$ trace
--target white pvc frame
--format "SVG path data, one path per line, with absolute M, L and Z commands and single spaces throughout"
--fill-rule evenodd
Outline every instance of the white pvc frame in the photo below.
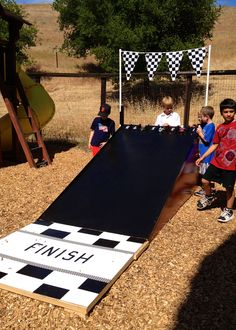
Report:
M 119 112 L 121 112 L 122 100 L 122 49 L 119 49 Z
M 210 69 L 211 53 L 211 45 L 209 45 L 208 48 L 208 60 L 207 73 L 206 88 L 205 102 L 205 106 L 207 106 L 208 102 L 209 89 L 209 85 Z
M 121 113 L 122 99 L 122 49 L 119 49 L 119 110 Z M 210 67 L 211 55 L 211 45 L 209 45 L 208 48 L 208 59 L 207 72 L 206 87 L 205 102 L 205 106 L 206 106 L 208 102 L 209 88 Z M 145 53 L 143 52 L 138 52 L 141 53 Z

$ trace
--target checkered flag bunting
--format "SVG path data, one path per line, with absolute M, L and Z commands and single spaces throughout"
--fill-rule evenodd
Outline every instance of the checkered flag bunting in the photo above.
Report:
M 163 53 L 159 52 L 155 53 L 154 52 L 152 53 L 146 53 L 145 55 L 145 59 L 147 64 L 147 68 L 149 80 L 153 80 L 154 75 L 157 69 L 162 57 Z
M 177 51 L 175 52 L 167 52 L 166 55 L 169 69 L 171 76 L 172 81 L 174 81 L 176 78 L 180 65 L 183 55 L 183 51 Z
M 201 75 L 201 70 L 203 65 L 204 59 L 206 55 L 207 51 L 206 47 L 202 47 L 202 48 L 191 49 L 187 51 L 189 59 L 190 59 L 192 66 L 195 71 L 197 76 L 200 77 Z
M 139 57 L 139 53 L 137 52 L 123 51 L 122 57 L 123 57 L 125 72 L 126 70 L 126 79 L 129 80 L 131 76 L 131 74 L 135 67 L 135 63 L 136 63 Z

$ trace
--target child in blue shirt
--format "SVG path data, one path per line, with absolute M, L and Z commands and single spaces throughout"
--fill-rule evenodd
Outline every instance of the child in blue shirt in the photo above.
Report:
M 200 112 L 200 120 L 201 124 L 199 125 L 197 129 L 197 133 L 199 137 L 199 151 L 200 157 L 205 153 L 212 144 L 213 143 L 213 139 L 215 132 L 215 126 L 213 122 L 212 123 L 212 119 L 214 115 L 214 111 L 213 107 L 209 106 L 203 106 Z M 214 155 L 214 153 L 212 153 L 201 162 L 199 168 L 199 173 L 201 179 L 203 175 L 204 175 Z M 201 189 L 200 190 L 195 192 L 194 195 L 198 196 L 202 196 L 204 195 L 204 191 L 205 190 Z
M 89 137 L 88 148 L 92 150 L 93 156 L 95 156 L 105 144 L 112 135 L 114 134 L 115 130 L 115 122 L 111 119 L 107 117 L 110 115 L 111 110 L 111 106 L 109 104 L 105 104 L 100 107 L 100 112 L 99 110 L 98 116 L 95 117 L 91 125 L 91 132 Z

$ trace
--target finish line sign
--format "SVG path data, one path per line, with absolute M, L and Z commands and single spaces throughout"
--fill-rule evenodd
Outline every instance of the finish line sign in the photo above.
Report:
M 0 240 L 0 288 L 5 289 L 57 305 L 62 306 L 75 311 L 84 316 L 88 313 L 95 304 L 133 260 L 146 248 L 147 243 L 143 240 L 128 236 L 88 229 L 56 223 L 48 223 L 44 221 L 37 221 L 5 237 Z

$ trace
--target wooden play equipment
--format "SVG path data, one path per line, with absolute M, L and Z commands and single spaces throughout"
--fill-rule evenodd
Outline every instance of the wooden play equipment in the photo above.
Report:
M 20 146 L 21 146 L 26 159 L 30 166 L 35 168 L 49 164 L 51 164 L 51 161 L 42 137 L 38 121 L 30 105 L 20 78 L 16 63 L 16 43 L 19 39 L 19 32 L 23 25 L 23 24 L 32 25 L 21 17 L 10 12 L 0 5 L 0 18 L 4 20 L 8 23 L 8 30 L 9 36 L 8 41 L 0 41 L 0 90 L 8 112 L 13 129 L 12 130 L 12 152 L 16 160 L 19 160 L 19 156 Z M 34 148 L 31 148 L 27 139 L 29 135 L 33 135 L 35 138 Z M 26 135 L 21 123 L 22 119 L 26 120 L 27 124 L 30 128 Z M 0 161 L 4 161 L 4 154 L 0 142 Z M 19 118 L 19 107 L 23 108 L 23 118 L 20 110 L 21 118 Z

